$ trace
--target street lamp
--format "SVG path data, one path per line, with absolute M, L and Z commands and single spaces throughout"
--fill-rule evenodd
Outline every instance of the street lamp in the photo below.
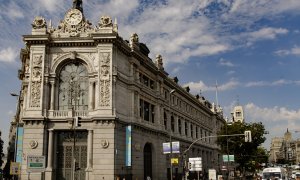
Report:
M 173 172 L 172 169 L 173 171 L 172 162 L 173 153 L 172 150 L 173 152 L 172 147 L 172 137 L 171 132 L 172 134 L 172 129 L 171 125 L 172 127 L 171 116 L 171 94 L 175 93 L 175 89 L 173 89 L 168 93 L 170 94 L 169 99 L 169 104 L 170 120 L 170 131 L 169 135 L 170 141 L 170 180 L 172 180 L 173 176 Z
M 17 146 L 19 139 L 18 140 L 19 130 L 19 126 L 20 122 L 19 124 L 20 116 L 19 118 L 20 114 L 20 95 L 15 93 L 10 93 L 11 96 L 16 97 L 17 97 L 16 112 L 14 122 L 11 123 L 16 125 L 16 126 L 14 142 L 14 152 L 13 159 L 14 157 L 14 162 L 21 161 L 18 157 L 18 144 Z M 13 177 L 18 179 L 18 175 L 17 177 Z M 22 151 L 22 149 L 20 149 L 21 151 Z M 23 152 L 21 152 L 19 152 L 21 153 Z

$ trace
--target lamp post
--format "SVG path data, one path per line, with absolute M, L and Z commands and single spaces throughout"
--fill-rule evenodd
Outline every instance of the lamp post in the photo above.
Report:
M 17 159 L 18 153 L 18 144 L 17 146 L 18 142 L 19 126 L 20 122 L 19 124 L 20 116 L 19 118 L 20 114 L 20 95 L 15 93 L 10 93 L 11 96 L 16 97 L 17 97 L 16 111 L 15 118 L 15 122 L 12 123 L 15 123 L 16 127 L 14 143 L 14 154 L 13 159 L 14 157 L 14 162 L 17 162 L 18 158 Z M 14 179 L 19 179 L 18 176 L 14 176 Z
M 77 108 L 79 108 L 79 100 L 81 92 L 80 85 L 79 81 L 73 76 L 71 76 L 71 78 L 69 82 L 69 88 L 70 86 L 69 93 L 70 101 L 72 113 L 73 127 L 72 125 L 73 131 L 73 142 L 72 161 L 72 178 L 73 180 L 75 179 L 76 165 L 75 149 L 76 147 L 76 121 L 78 124 L 78 118 L 76 114 L 76 104 L 78 103 L 78 107 Z M 74 106 L 73 103 L 73 99 L 74 101 Z
M 227 179 L 230 179 L 228 178 L 229 174 L 229 153 L 228 140 L 228 136 L 226 136 L 226 144 L 227 158 L 227 169 L 226 167 L 227 171 Z M 226 135 L 228 135 L 228 125 L 226 121 Z
M 175 93 L 175 89 L 172 89 L 169 93 L 170 97 L 169 95 L 169 104 L 170 120 L 170 131 L 169 135 L 170 145 L 170 180 L 173 180 L 173 173 L 172 160 L 173 154 L 172 150 L 173 152 L 172 147 L 172 129 L 171 114 L 171 94 Z

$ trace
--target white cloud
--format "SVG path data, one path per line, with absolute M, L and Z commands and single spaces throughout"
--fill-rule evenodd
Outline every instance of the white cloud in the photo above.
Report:
M 256 87 L 271 86 L 275 86 L 290 85 L 298 85 L 299 83 L 299 81 L 295 80 L 297 81 L 282 79 L 277 80 L 272 82 L 262 81 L 256 81 L 245 83 L 245 87 Z
M 279 50 L 274 53 L 278 55 L 280 56 L 293 55 L 299 56 L 300 54 L 300 47 L 296 46 L 294 46 L 294 47 L 288 50 L 288 49 Z
M 236 73 L 236 72 L 232 70 L 227 72 L 228 75 L 232 75 Z
M 16 50 L 15 50 L 10 47 L 6 48 L 8 49 L 4 49 L 0 50 L 0 62 L 3 62 L 10 63 L 14 62 L 17 56 Z
M 222 66 L 233 67 L 236 66 L 231 62 L 222 58 L 219 60 L 219 64 Z
M 260 29 L 257 31 L 249 33 L 250 39 L 251 41 L 255 41 L 263 39 L 272 39 L 276 38 L 276 36 L 280 34 L 284 34 L 288 33 L 288 30 L 287 29 L 279 28 L 273 28 L 267 27 L 269 28 L 264 28 Z
M 263 108 L 258 106 L 253 103 L 249 103 L 244 106 L 247 114 L 251 119 L 259 120 L 267 122 L 287 121 L 296 121 L 300 120 L 300 109 L 296 110 L 287 109 L 286 107 L 281 107 L 275 106 L 271 108 L 267 108 L 265 107 Z
M 191 90 L 191 92 L 199 92 L 201 90 L 202 92 L 209 91 L 216 91 L 216 85 L 207 85 L 202 81 L 198 81 L 200 82 L 190 82 L 185 84 L 184 86 L 189 86 Z M 236 87 L 241 84 L 237 81 L 233 79 L 232 79 L 226 83 L 222 84 L 218 84 L 218 91 L 225 91 L 236 88 Z
M 254 82 L 249 82 L 245 84 L 245 87 L 252 87 L 265 86 L 269 85 L 269 83 L 262 81 L 256 81 Z

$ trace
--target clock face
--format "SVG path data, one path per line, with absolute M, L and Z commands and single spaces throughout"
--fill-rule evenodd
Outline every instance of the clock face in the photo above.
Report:
M 72 9 L 68 11 L 65 16 L 65 21 L 70 25 L 75 25 L 79 24 L 82 20 L 83 17 L 81 12 L 77 9 Z

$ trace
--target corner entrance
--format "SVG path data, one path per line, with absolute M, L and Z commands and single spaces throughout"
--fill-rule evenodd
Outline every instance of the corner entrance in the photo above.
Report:
M 62 132 L 58 132 L 57 137 L 57 158 L 56 160 L 57 164 L 57 168 L 56 179 L 59 180 L 72 180 L 73 171 L 72 168 L 73 159 L 74 139 L 73 131 L 60 131 Z M 74 154 L 76 162 L 75 169 L 76 169 L 75 173 L 74 180 L 85 180 L 85 170 L 87 166 L 87 131 L 76 131 L 75 138 L 75 149 Z

